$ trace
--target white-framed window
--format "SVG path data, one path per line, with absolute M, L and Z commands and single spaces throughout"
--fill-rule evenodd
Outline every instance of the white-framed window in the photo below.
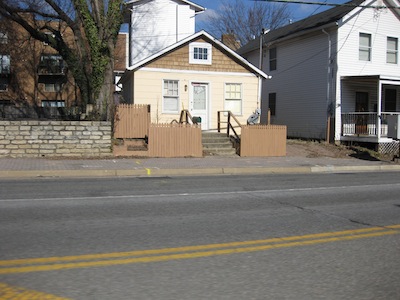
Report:
M 272 71 L 276 70 L 277 68 L 277 51 L 276 47 L 269 49 L 269 70 Z
M 178 113 L 179 111 L 179 81 L 177 80 L 164 80 L 163 83 L 163 112 L 166 113 Z
M 230 110 L 233 114 L 238 115 L 242 115 L 242 84 L 240 83 L 225 83 L 225 110 Z
M 10 74 L 10 55 L 0 55 L 0 74 Z
M 198 42 L 193 42 L 195 43 L 190 43 L 189 48 L 189 63 L 192 64 L 205 64 L 210 65 L 212 62 L 212 48 L 211 44 Z
M 44 107 L 65 107 L 65 101 L 63 100 L 42 100 L 41 102 L 41 106 Z
M 359 36 L 359 60 L 364 61 L 371 61 L 371 34 L 364 33 L 360 33 Z
M 45 83 L 44 85 L 46 93 L 47 92 L 60 92 L 62 88 L 62 83 Z
M 392 64 L 397 64 L 398 60 L 398 39 L 393 37 L 387 37 L 387 49 L 386 62 Z
M 7 32 L 0 32 L 0 44 L 7 44 L 8 42 L 8 36 Z

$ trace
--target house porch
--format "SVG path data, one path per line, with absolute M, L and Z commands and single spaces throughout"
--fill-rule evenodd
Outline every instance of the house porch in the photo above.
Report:
M 340 136 L 340 142 L 352 142 L 376 144 L 378 151 L 385 153 L 393 153 L 398 154 L 399 150 L 400 130 L 400 91 L 400 78 L 388 77 L 384 77 L 380 75 L 374 76 L 356 76 L 342 77 L 341 82 L 341 95 Z

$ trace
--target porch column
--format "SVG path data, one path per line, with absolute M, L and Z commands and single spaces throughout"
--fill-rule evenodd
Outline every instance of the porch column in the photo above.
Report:
M 377 99 L 377 113 L 376 126 L 378 143 L 381 137 L 381 124 L 382 114 L 381 116 L 382 108 L 382 84 L 380 80 L 378 80 L 378 84 Z

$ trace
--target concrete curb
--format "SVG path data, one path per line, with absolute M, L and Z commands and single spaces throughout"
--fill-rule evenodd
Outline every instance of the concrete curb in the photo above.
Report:
M 0 179 L 55 177 L 63 178 L 80 177 L 122 177 L 126 176 L 143 177 L 181 176 L 199 176 L 222 175 L 233 175 L 288 174 L 323 173 L 365 172 L 378 171 L 400 171 L 400 165 L 377 165 L 375 166 L 321 166 L 299 167 L 233 167 L 197 168 L 193 169 L 189 168 L 173 169 L 169 168 L 165 169 L 155 168 L 122 169 L 84 170 L 10 170 L 0 171 Z

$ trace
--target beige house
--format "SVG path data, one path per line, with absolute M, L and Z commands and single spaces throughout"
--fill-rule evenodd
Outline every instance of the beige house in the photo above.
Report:
M 120 81 L 123 87 L 122 93 L 126 102 L 136 104 L 151 104 L 151 122 L 156 123 L 168 123 L 179 118 L 181 110 L 188 109 L 192 116 L 201 117 L 202 130 L 212 130 L 217 128 L 217 111 L 231 110 L 242 124 L 246 124 L 248 118 L 256 109 L 260 108 L 260 100 L 262 80 L 270 77 L 206 32 L 200 31 L 138 62 L 127 69 Z

